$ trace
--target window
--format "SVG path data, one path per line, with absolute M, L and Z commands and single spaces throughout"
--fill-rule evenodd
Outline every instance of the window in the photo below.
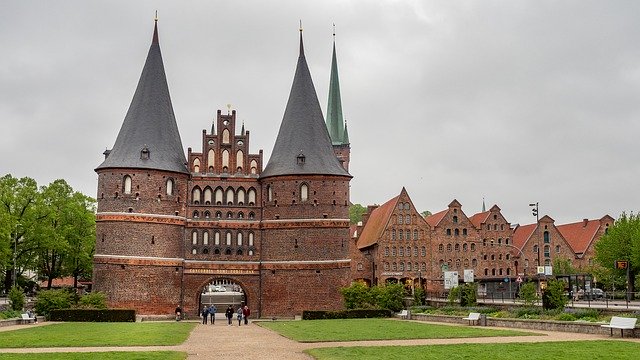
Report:
M 395 229 L 392 229 L 391 232 L 391 240 L 395 240 L 396 238 L 396 233 Z
M 391 256 L 395 257 L 396 255 L 396 248 L 395 246 L 391 248 Z
M 193 212 L 193 218 L 199 218 L 199 213 L 197 210 Z
M 211 188 L 207 187 L 204 191 L 204 204 L 208 205 L 211 204 L 212 198 L 212 192 Z
M 447 251 L 450 252 L 452 251 L 452 244 L 447 244 Z
M 413 250 L 413 256 L 416 257 L 418 256 L 418 247 L 416 246 Z
M 214 244 L 216 245 L 220 245 L 220 232 L 218 231 L 217 230 L 214 234 Z
M 249 232 L 248 239 L 248 246 L 254 246 L 254 234 L 253 232 Z
M 194 187 L 192 191 L 192 200 L 193 204 L 200 204 L 201 192 L 200 188 L 196 187 Z
M 217 188 L 215 191 L 215 195 L 214 200 L 216 205 L 222 205 L 223 199 L 223 191 L 221 188 Z
M 213 149 L 209 149 L 207 159 L 207 163 L 210 170 L 213 170 L 215 167 L 215 152 Z
M 363 265 L 362 263 L 358 263 L 357 265 L 357 269 L 358 271 L 362 271 L 363 269 Z
M 399 265 L 399 271 L 404 271 L 404 262 L 400 262 Z
M 466 252 L 468 250 L 468 246 L 467 243 L 464 243 L 462 246 L 463 251 Z
M 390 263 L 386 262 L 384 264 L 384 270 L 387 271 L 389 270 L 389 264 Z
M 302 184 L 300 188 L 300 201 L 303 202 L 308 200 L 308 185 L 306 184 Z
M 408 246 L 406 249 L 406 252 L 405 253 L 407 257 L 411 256 L 411 247 Z
M 257 174 L 257 162 L 254 160 L 252 160 L 250 164 L 250 170 L 251 174 Z
M 219 211 L 218 210 L 215 214 L 216 219 L 221 219 L 222 217 L 222 213 Z
M 532 249 L 534 253 L 538 253 L 539 251 L 539 249 L 537 245 L 533 245 L 533 248 Z
M 168 179 L 166 182 L 166 194 L 169 195 L 173 195 L 173 191 L 174 183 L 173 179 Z
M 426 256 L 426 248 L 427 247 L 423 246 L 421 248 L 421 256 L 424 257 Z
M 246 198 L 245 195 L 245 190 L 241 188 L 237 190 L 237 203 L 240 205 L 244 205 L 245 203 Z
M 236 167 L 238 172 L 242 171 L 244 163 L 244 155 L 242 150 L 238 150 L 236 154 Z
M 458 222 L 458 218 L 457 216 L 453 216 L 453 220 L 452 218 L 454 224 L 457 224 Z
M 229 232 L 226 232 L 226 242 L 225 242 L 227 246 L 230 246 L 232 242 L 232 236 L 231 232 L 227 231 Z
M 421 269 L 422 271 L 426 271 L 426 264 L 427 263 L 423 262 L 421 264 Z
M 193 162 L 193 168 L 196 173 L 200 172 L 200 160 L 197 158 L 195 158 Z
M 234 201 L 234 196 L 235 194 L 233 188 L 228 188 L 226 194 L 226 201 L 227 205 L 233 205 Z
M 390 251 L 389 247 L 385 247 L 384 254 L 384 256 L 389 256 Z
M 463 230 L 463 236 L 467 236 L 467 230 L 465 227 Z
M 414 234 L 413 238 L 414 240 L 418 240 L 419 236 L 419 233 L 417 229 L 414 230 Z
M 404 246 L 403 248 L 402 246 L 398 248 L 398 255 L 399 257 L 403 257 L 404 255 Z
M 192 249 L 192 254 L 197 254 L 197 249 L 195 248 Z
M 544 242 L 545 244 L 549 244 L 550 242 L 550 235 L 548 231 L 545 231 L 543 234 Z
M 192 233 L 192 245 L 197 245 L 198 243 L 198 236 L 197 231 L 194 230 Z
M 474 243 L 473 242 L 470 246 L 470 248 L 472 252 L 476 250 L 476 247 Z
M 255 255 L 254 254 L 254 250 L 253 249 L 249 249 L 248 251 L 248 255 L 251 256 Z
M 411 271 L 412 265 L 411 267 L 411 262 L 407 262 L 406 269 L 407 271 Z
M 406 230 L 405 235 L 405 239 L 407 240 L 411 240 L 411 232 L 410 230 Z
M 502 239 L 500 238 L 498 238 L 498 245 L 501 246 L 502 244 Z
M 272 189 L 272 188 L 269 184 L 267 187 L 267 201 L 271 202 L 273 198 Z
M 131 194 L 132 180 L 130 176 L 128 175 L 126 175 L 123 180 L 123 193 L 126 194 Z
M 451 229 L 446 229 L 446 234 L 447 236 L 451 236 L 451 233 L 452 235 Z
M 544 257 L 546 258 L 550 257 L 550 247 L 549 245 L 545 245 L 544 248 Z
M 396 271 L 397 269 L 397 265 L 394 261 L 394 263 L 392 263 L 392 271 Z
M 439 252 L 443 252 L 444 250 L 444 246 L 443 244 L 439 244 L 438 248 Z
M 556 245 L 555 250 L 556 248 L 556 253 L 560 253 L 561 248 L 560 247 L 559 245 Z
M 457 236 L 459 236 L 460 232 L 459 233 L 459 229 L 456 228 L 454 231 L 454 235 Z
M 238 232 L 237 237 L 237 246 L 242 246 L 243 244 L 243 236 L 242 232 Z
M 409 225 L 411 223 L 411 219 L 410 215 L 406 215 L 405 218 L 405 224 Z
M 455 251 L 460 251 L 460 246 L 457 242 L 455 245 Z
M 204 231 L 203 234 L 203 245 L 209 245 L 209 235 L 208 231 Z
M 460 269 L 461 265 L 460 259 L 456 259 L 455 264 L 456 269 Z
M 251 188 L 248 192 L 248 203 L 250 206 L 254 206 L 256 201 L 256 193 L 255 189 Z
M 204 217 L 207 219 L 209 219 L 211 216 L 210 210 L 209 212 L 208 210 L 204 212 Z
M 222 160 L 223 172 L 228 172 L 229 164 L 229 152 L 228 150 L 224 150 L 222 153 Z
M 477 266 L 477 259 L 473 258 L 471 263 L 473 267 Z
M 403 236 L 404 232 L 401 230 L 398 231 L 398 236 L 399 240 L 403 240 Z
M 403 215 L 398 215 L 397 219 L 397 223 L 399 224 L 403 224 Z
M 230 143 L 230 134 L 229 130 L 225 128 L 223 131 L 222 136 L 223 137 L 222 141 L 225 145 L 226 144 Z

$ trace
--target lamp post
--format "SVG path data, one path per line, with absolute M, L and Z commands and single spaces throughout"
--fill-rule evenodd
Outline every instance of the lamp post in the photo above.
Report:
M 18 232 L 18 227 L 21 225 L 17 222 L 15 226 L 14 237 L 14 243 L 13 260 L 13 264 L 12 279 L 13 287 L 15 287 L 17 282 L 17 271 L 16 260 L 17 252 Z
M 529 205 L 532 209 L 532 213 L 536 218 L 536 229 L 538 233 L 537 240 L 537 248 L 536 246 L 537 254 L 537 267 L 542 266 L 541 262 L 540 253 L 540 236 L 538 226 L 539 228 L 539 203 L 537 202 L 535 203 L 530 203 Z M 541 286 L 541 282 L 540 275 L 536 268 L 536 273 L 538 281 L 538 289 L 540 292 L 542 291 Z

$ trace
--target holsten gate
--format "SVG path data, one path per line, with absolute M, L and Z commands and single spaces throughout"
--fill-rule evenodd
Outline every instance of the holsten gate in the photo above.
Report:
M 350 283 L 349 236 L 349 139 L 342 116 L 334 45 L 329 104 L 325 122 L 305 58 L 301 31 L 299 57 L 289 98 L 271 156 L 264 168 L 262 152 L 250 153 L 250 133 L 242 127 L 237 133 L 236 111 L 218 112 L 210 130 L 203 130 L 201 151 L 184 151 L 171 102 L 160 49 L 156 21 L 152 42 L 136 91 L 112 149 L 105 151 L 105 161 L 94 170 L 98 173 L 96 248 L 94 259 L 94 290 L 106 293 L 110 306 L 136 309 L 139 314 L 170 314 L 178 304 L 189 314 L 195 315 L 200 305 L 218 301 L 217 305 L 246 302 L 257 316 L 292 316 L 306 309 L 337 309 L 343 306 L 339 289 Z

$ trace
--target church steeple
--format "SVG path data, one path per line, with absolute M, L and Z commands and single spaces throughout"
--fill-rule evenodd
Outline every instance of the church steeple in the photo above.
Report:
M 154 22 L 154 31 L 152 41 L 140 79 L 131 103 L 120 130 L 113 148 L 106 152 L 106 157 L 104 161 L 96 170 L 110 168 L 130 168 L 163 170 L 181 173 L 189 173 L 186 165 L 186 160 L 171 101 L 158 40 L 157 15 Z
M 334 153 L 308 66 L 305 57 L 301 27 L 300 32 L 300 51 L 292 87 L 278 135 L 269 161 L 261 174 L 261 178 L 272 176 L 300 174 L 337 175 L 350 176 L 340 163 Z
M 335 36 L 335 24 L 333 36 L 334 37 L 330 81 L 326 123 L 333 145 L 341 145 L 348 144 L 348 140 L 345 141 L 345 132 L 346 126 L 343 120 L 343 117 L 339 81 L 336 51 Z

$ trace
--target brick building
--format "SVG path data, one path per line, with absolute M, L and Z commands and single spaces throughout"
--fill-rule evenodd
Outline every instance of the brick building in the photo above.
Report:
M 441 293 L 444 289 L 443 271 L 458 271 L 461 284 L 464 269 L 473 270 L 476 281 L 480 283 L 479 292 L 490 295 L 505 294 L 516 291 L 517 285 L 509 286 L 518 279 L 537 277 L 537 266 L 552 265 L 555 258 L 569 259 L 575 268 L 585 269 L 592 264 L 595 243 L 615 220 L 607 215 L 597 220 L 585 220 L 575 223 L 556 226 L 552 217 L 544 216 L 536 223 L 525 225 L 510 225 L 497 205 L 468 217 L 463 210 L 461 204 L 455 199 L 444 210 L 423 218 L 414 207 L 407 191 L 403 188 L 400 194 L 382 205 L 369 206 L 362 221 L 352 233 L 352 279 L 368 283 L 400 282 L 409 287 L 421 286 L 429 293 Z
M 218 112 L 210 131 L 203 130 L 201 150 L 194 151 L 190 148 L 185 156 L 171 102 L 160 49 L 156 22 L 151 46 L 136 91 L 113 148 L 105 152 L 105 161 L 96 168 L 98 179 L 97 241 L 94 262 L 94 290 L 106 292 L 110 306 L 136 308 L 140 314 L 170 314 L 179 304 L 187 314 L 195 315 L 203 304 L 219 301 L 217 305 L 247 303 L 256 316 L 293 316 L 307 309 L 335 309 L 343 307 L 339 289 L 350 282 L 349 235 L 349 172 L 350 148 L 346 126 L 343 122 L 334 42 L 330 93 L 326 124 L 323 116 L 305 58 L 301 30 L 298 62 L 289 98 L 271 156 L 264 168 L 262 151 L 250 153 L 250 132 L 243 127 L 237 133 L 236 111 Z

